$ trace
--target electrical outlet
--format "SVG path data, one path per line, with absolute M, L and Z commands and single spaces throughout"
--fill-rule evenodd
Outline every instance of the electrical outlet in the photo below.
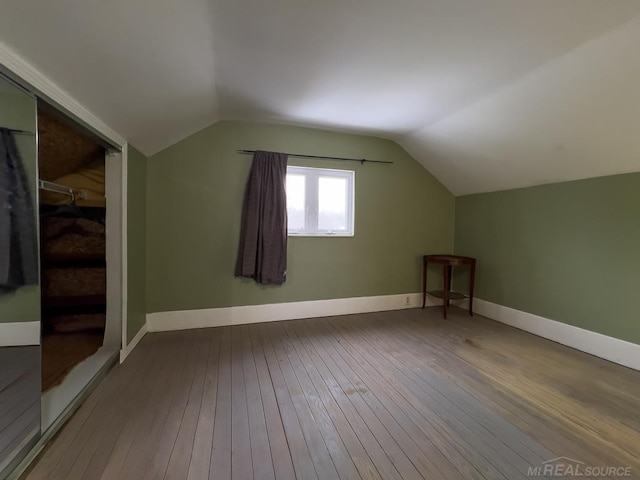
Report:
M 406 296 L 405 299 L 405 306 L 410 306 L 410 296 Z

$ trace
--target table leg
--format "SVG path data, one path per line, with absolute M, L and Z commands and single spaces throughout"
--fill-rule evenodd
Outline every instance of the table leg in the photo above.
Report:
M 473 315 L 473 302 L 474 294 L 475 274 L 475 262 L 471 264 L 470 275 L 469 298 L 469 313 L 472 317 Z
M 449 267 L 445 265 L 443 267 L 443 309 L 444 319 L 447 319 L 447 308 L 449 301 L 449 293 L 448 286 L 450 282 L 449 273 Z
M 425 260 L 423 260 L 423 297 L 422 308 L 424 309 L 426 304 L 427 280 L 427 268 L 428 262 Z

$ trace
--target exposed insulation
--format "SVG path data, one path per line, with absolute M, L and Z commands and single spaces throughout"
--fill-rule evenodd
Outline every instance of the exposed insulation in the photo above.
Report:
M 73 255 L 79 258 L 105 256 L 105 226 L 97 222 L 85 219 L 75 218 L 41 217 L 42 258 Z
M 63 381 L 66 375 L 78 364 L 88 357 L 92 355 L 102 346 L 103 340 L 103 335 L 99 332 L 94 333 L 58 334 L 43 336 L 42 343 L 42 391 L 44 392 L 54 387 Z
M 80 314 L 58 315 L 49 318 L 48 322 L 53 333 L 65 333 L 78 332 L 90 330 L 97 330 L 104 329 L 106 322 L 106 315 L 103 313 L 98 313 L 94 314 Z
M 88 165 L 93 165 L 100 162 L 104 163 L 105 150 L 93 139 L 68 123 L 40 108 L 38 108 L 38 140 L 39 150 L 38 154 L 39 176 L 42 180 L 55 181 L 64 176 L 82 169 Z
M 42 278 L 42 287 L 43 297 L 73 296 L 105 295 L 106 290 L 106 268 L 50 268 L 43 271 Z

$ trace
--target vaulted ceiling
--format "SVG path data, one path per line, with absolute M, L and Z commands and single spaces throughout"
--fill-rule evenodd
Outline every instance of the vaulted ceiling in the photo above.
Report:
M 640 0 L 302 0 L 112 0 L 108 2 L 1 0 L 0 40 L 61 86 L 76 99 L 149 156 L 221 118 L 281 122 L 368 133 L 396 140 L 457 195 L 640 170 Z

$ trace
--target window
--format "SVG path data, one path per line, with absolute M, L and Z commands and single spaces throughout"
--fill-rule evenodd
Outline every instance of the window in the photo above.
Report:
M 288 223 L 288 234 L 304 236 L 354 236 L 354 195 L 355 171 L 288 166 L 287 171 L 286 184 Z

